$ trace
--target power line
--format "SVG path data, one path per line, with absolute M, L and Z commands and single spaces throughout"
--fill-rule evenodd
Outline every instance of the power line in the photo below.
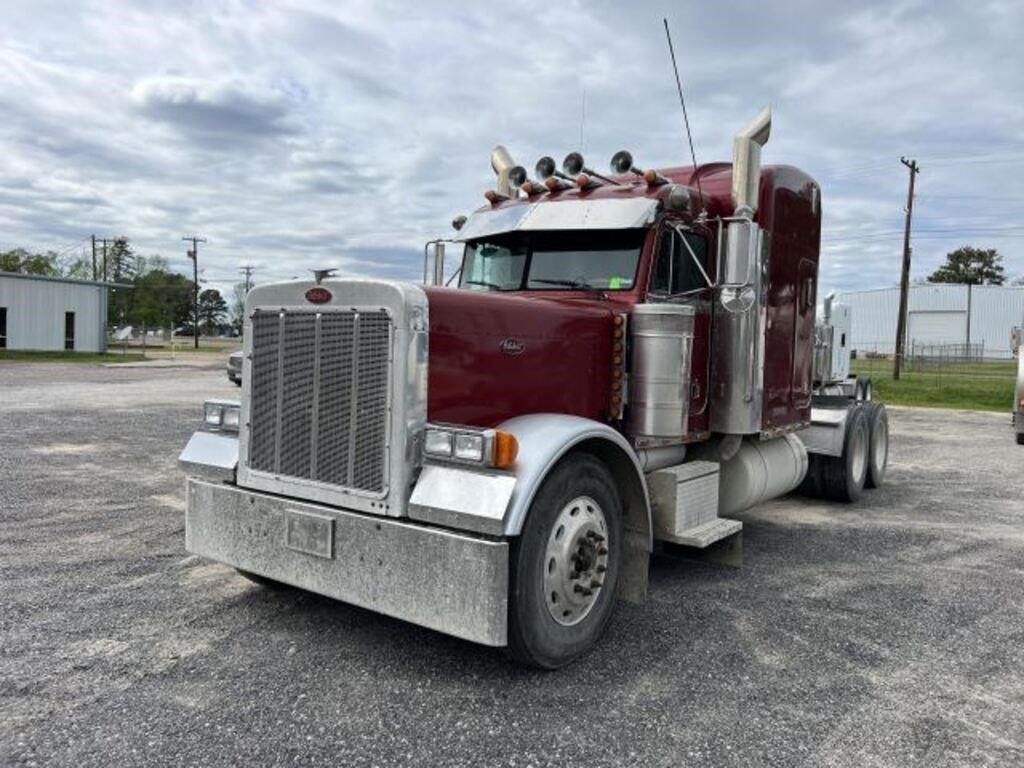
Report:
M 992 235 L 1020 233 L 1024 234 L 1024 225 L 1014 225 L 1005 227 L 962 227 L 940 228 L 922 228 L 914 231 L 915 237 L 942 237 L 961 234 L 970 235 Z M 826 233 L 823 239 L 826 243 L 849 242 L 894 238 L 902 234 L 902 231 L 889 231 L 846 236 L 830 237 Z
M 244 274 L 245 278 L 244 282 L 246 295 L 252 288 L 252 275 L 256 268 L 252 265 L 244 265 L 237 270 Z

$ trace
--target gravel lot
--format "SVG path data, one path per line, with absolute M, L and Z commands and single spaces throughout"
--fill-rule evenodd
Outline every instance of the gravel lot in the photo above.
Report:
M 513 667 L 501 654 L 317 596 L 257 588 L 227 568 L 188 556 L 183 550 L 183 487 L 175 457 L 197 424 L 203 397 L 235 395 L 217 359 L 204 368 L 122 369 L 60 364 L 2 364 L 0 373 L 0 765 L 517 765 L 1024 766 L 1024 449 L 1014 445 L 1007 415 L 893 409 L 890 484 L 849 508 L 787 497 L 744 515 L 745 566 L 739 570 L 667 557 L 655 558 L 648 604 L 622 605 L 597 652 L 561 673 L 541 673 Z

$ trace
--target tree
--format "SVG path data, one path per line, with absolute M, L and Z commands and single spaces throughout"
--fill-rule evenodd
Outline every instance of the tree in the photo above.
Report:
M 245 301 L 247 294 L 245 283 L 240 282 L 235 284 L 232 291 L 232 298 L 230 310 L 230 318 L 232 326 L 239 336 L 242 334 L 244 323 Z
M 138 272 L 134 253 L 127 238 L 119 237 L 114 240 L 108 252 L 107 259 L 106 275 L 107 279 L 113 282 L 130 282 Z
M 43 276 L 59 276 L 59 271 L 56 254 L 50 251 L 44 254 L 36 253 L 31 253 L 21 247 L 0 254 L 0 271 L 15 272 Z
M 948 254 L 946 263 L 930 276 L 929 281 L 940 283 L 981 284 L 1002 285 L 1005 279 L 1002 257 L 996 249 L 981 249 L 968 246 L 963 246 Z
M 151 271 L 158 271 L 169 272 L 169 265 L 167 259 L 159 255 L 154 254 L 149 256 L 137 256 L 135 260 L 136 276 L 141 276 L 146 274 Z
M 226 315 L 228 309 L 227 304 L 217 289 L 204 289 L 199 296 L 199 305 L 198 309 L 200 322 L 205 326 L 207 334 L 218 328 Z
M 61 263 L 60 274 L 65 277 L 81 280 L 92 280 L 92 267 L 90 262 L 84 258 L 77 258 Z
M 129 292 L 130 296 L 127 318 L 131 324 L 143 327 L 156 327 L 165 328 L 176 327 L 190 322 L 192 299 L 192 281 L 182 275 L 159 269 L 150 269 L 133 280 L 134 289 Z

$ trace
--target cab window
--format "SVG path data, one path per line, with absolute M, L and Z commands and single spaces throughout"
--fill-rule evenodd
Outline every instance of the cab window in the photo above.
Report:
M 658 245 L 658 251 L 650 289 L 651 293 L 666 296 L 695 292 L 708 288 L 708 284 L 694 260 L 693 256 L 697 257 L 701 266 L 707 269 L 707 243 L 704 237 L 689 232 L 682 234 L 671 228 L 666 228 L 661 234 Z

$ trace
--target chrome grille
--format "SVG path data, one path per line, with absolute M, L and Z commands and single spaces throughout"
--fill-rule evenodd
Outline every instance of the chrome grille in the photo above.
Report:
M 279 311 L 257 310 L 253 316 L 248 469 L 323 483 L 370 493 L 383 493 L 387 486 L 388 391 L 390 376 L 391 322 L 385 310 L 293 310 Z

